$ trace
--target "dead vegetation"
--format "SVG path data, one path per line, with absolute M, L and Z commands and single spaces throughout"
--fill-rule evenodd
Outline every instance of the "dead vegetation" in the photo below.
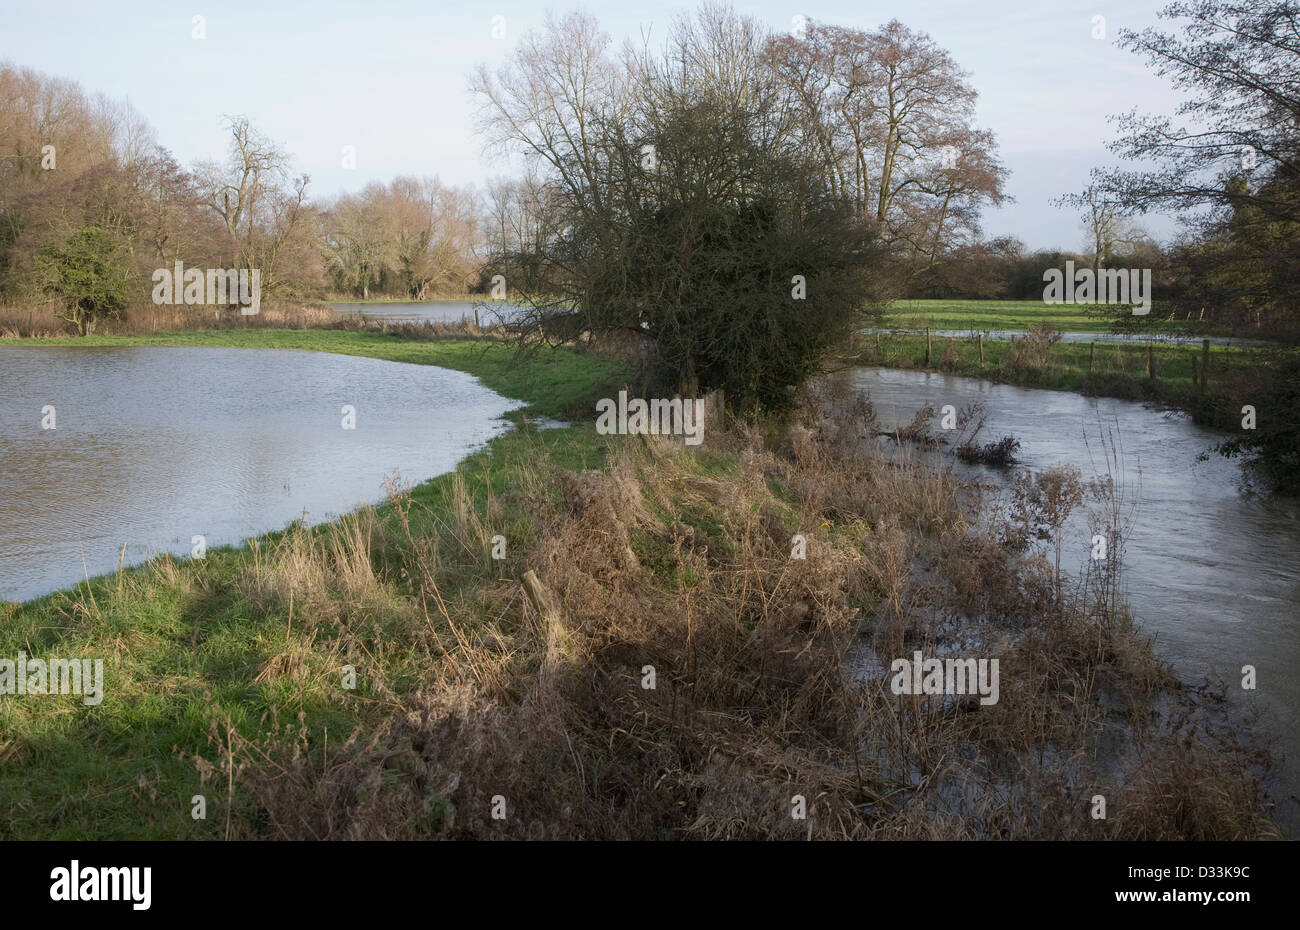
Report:
M 603 471 L 568 472 L 536 462 L 503 496 L 477 501 L 461 483 L 444 522 L 425 524 L 399 488 L 382 520 L 366 513 L 323 532 L 293 531 L 246 572 L 242 591 L 269 612 L 301 617 L 302 653 L 275 657 L 261 673 L 292 684 L 351 662 L 364 685 L 330 693 L 370 721 L 345 739 L 316 731 L 289 700 L 256 738 L 214 726 L 214 755 L 199 770 L 228 793 L 232 836 L 328 839 L 460 838 L 937 839 L 972 838 L 1257 838 L 1277 835 L 1251 771 L 1253 751 L 1235 743 L 1209 741 L 1216 724 L 1155 657 L 1114 594 L 1113 577 L 1062 577 L 1053 532 L 1081 499 L 1076 475 L 1029 479 L 1013 515 L 946 471 L 879 454 L 869 404 L 826 421 L 813 401 L 804 420 L 777 439 L 741 424 L 693 450 L 659 437 L 631 440 Z M 987 707 L 970 697 L 894 695 L 889 662 L 916 651 L 1000 659 L 1000 701 Z M 487 556 L 494 532 L 513 521 L 536 532 L 510 534 L 509 558 L 495 563 Z M 1096 794 L 1107 798 L 1107 819 L 1090 815 Z M 1047 545 L 1026 528 L 1043 525 Z
M 119 317 L 102 319 L 94 327 L 94 333 L 116 335 L 245 328 L 303 329 L 312 328 L 337 328 L 341 318 L 328 306 L 290 300 L 269 300 L 263 302 L 257 314 L 242 315 L 238 309 L 197 306 L 143 303 L 127 308 Z M 77 330 L 62 317 L 57 304 L 48 303 L 24 307 L 0 306 L 0 338 L 77 338 Z

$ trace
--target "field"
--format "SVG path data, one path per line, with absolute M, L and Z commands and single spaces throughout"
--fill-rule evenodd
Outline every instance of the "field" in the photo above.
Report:
M 861 364 L 908 369 L 927 368 L 968 376 L 1027 386 L 1125 398 L 1166 401 L 1194 407 L 1199 388 L 1192 377 L 1201 370 L 1201 345 L 1154 345 L 1149 354 L 1147 345 L 1118 343 L 1058 342 L 1049 345 L 1040 340 L 984 340 L 982 364 L 978 340 L 969 336 L 932 338 L 930 363 L 926 362 L 926 338 L 922 334 L 885 333 L 860 336 L 861 353 L 856 356 Z M 1256 362 L 1256 350 L 1211 345 L 1208 385 L 1211 392 L 1228 384 L 1231 373 L 1249 369 Z M 1150 377 L 1148 362 L 1153 360 L 1155 377 Z
M 1002 330 L 1023 331 L 1031 324 L 1047 323 L 1064 332 L 1110 332 L 1110 308 L 1085 305 L 1048 305 L 1039 300 L 900 300 L 892 304 L 886 313 L 886 328 L 921 329 L 926 328 L 969 331 L 987 331 Z M 1155 306 L 1147 319 L 1152 321 L 1152 331 L 1162 333 L 1185 332 L 1187 324 L 1159 319 L 1159 309 Z
M 286 720 L 303 712 L 313 735 L 340 742 L 383 701 L 365 685 L 347 708 L 328 696 L 318 673 L 337 643 L 338 630 L 322 631 L 312 595 L 299 586 L 297 603 L 271 624 L 260 592 L 248 587 L 260 570 L 263 577 L 296 547 L 299 555 L 340 530 L 337 524 L 270 534 L 245 546 L 212 548 L 202 561 L 162 558 L 25 604 L 0 604 L 0 655 L 104 655 L 108 699 L 97 707 L 83 707 L 75 696 L 39 702 L 0 701 L 0 761 L 7 773 L 0 790 L 0 838 L 196 838 L 220 836 L 216 825 L 189 817 L 189 796 L 204 791 L 191 754 L 207 750 L 210 722 L 222 718 L 232 729 L 225 734 L 256 732 L 268 721 L 263 717 L 292 693 Z M 513 350 L 501 344 L 463 341 L 413 342 L 363 332 L 236 330 L 137 337 L 90 336 L 77 345 L 187 345 L 274 348 L 334 352 L 466 370 L 494 389 L 530 404 L 510 417 L 520 428 L 495 439 L 489 449 L 469 458 L 456 472 L 423 483 L 403 499 L 415 533 L 437 533 L 458 503 L 479 508 L 540 459 L 565 468 L 600 467 L 606 444 L 591 426 L 539 431 L 526 425 L 520 414 L 562 415 L 608 389 L 622 372 L 618 363 L 564 351 L 543 353 L 516 365 Z M 419 659 L 392 642 L 371 644 L 391 681 L 413 681 Z M 390 602 L 369 599 L 355 586 L 359 623 L 384 625 L 393 621 Z M 382 508 L 345 518 L 342 525 L 357 531 L 394 516 Z M 285 676 L 260 674 L 279 656 L 295 655 L 309 664 Z M 511 519 L 508 531 L 516 542 L 528 537 L 528 527 Z M 61 340 L 22 340 L 21 345 L 69 343 Z M 300 635 L 307 631 L 317 650 L 305 649 Z M 349 583 L 335 578 L 320 583 L 330 588 Z
M 388 502 L 315 527 L 299 525 L 197 559 L 164 557 L 25 604 L 0 604 L 0 656 L 104 656 L 106 700 L 88 708 L 75 696 L 0 702 L 0 838 L 874 838 L 1231 838 L 1276 836 L 1241 757 L 1186 742 L 1156 704 L 1185 695 L 1118 601 L 1118 560 L 1070 600 L 1025 526 L 1004 522 L 946 472 L 913 462 L 889 462 L 854 438 L 877 433 L 870 406 L 858 405 L 829 421 L 813 399 L 796 422 L 715 426 L 705 446 L 684 448 L 667 437 L 598 436 L 589 418 L 565 429 L 537 430 L 524 419 L 452 473 L 411 488 L 393 487 Z M 370 333 L 250 331 L 88 338 L 86 345 L 167 344 L 313 349 L 458 368 L 550 415 L 585 409 L 623 377 L 618 361 L 561 350 L 519 360 L 508 346 L 479 340 L 410 341 Z M 956 634 L 978 637 L 1016 673 L 994 711 L 891 694 L 883 678 L 850 682 L 843 673 L 861 643 L 883 656 L 936 648 Z M 1113 792 L 1114 817 L 1097 822 L 1079 799 Z M 1095 763 L 1103 736 L 1121 773 L 1118 781 Z M 1144 739 L 1115 748 L 1114 726 L 1141 728 Z M 807 823 L 789 816 L 792 796 L 808 799 Z M 498 533 L 509 542 L 501 560 L 488 556 Z M 953 630 L 934 628 L 933 616 L 953 617 Z M 510 817 L 489 815 L 501 798 Z M 790 548 L 806 537 L 806 558 Z

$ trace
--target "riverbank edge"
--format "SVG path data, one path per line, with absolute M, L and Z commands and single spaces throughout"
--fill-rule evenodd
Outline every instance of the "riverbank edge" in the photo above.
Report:
M 1243 398 L 1259 404 L 1266 396 L 1243 388 L 1269 361 L 1300 356 L 1300 348 L 1281 346 L 1269 348 L 1210 346 L 1207 354 L 1200 344 L 1172 346 L 1114 343 L 1060 342 L 1023 349 L 1028 343 L 966 337 L 932 337 L 928 350 L 925 334 L 858 335 L 853 352 L 839 364 L 923 371 L 1027 388 L 1059 391 L 1138 402 L 1158 409 L 1186 414 L 1199 425 L 1222 434 L 1226 444 L 1235 445 L 1243 435 Z
M 42 810 L 55 838 L 214 838 L 211 824 L 176 816 L 176 798 L 158 799 L 158 791 L 195 780 L 196 758 L 174 748 L 201 744 L 199 724 L 212 724 L 210 704 L 227 712 L 227 740 L 238 740 L 240 730 L 258 730 L 266 721 L 250 710 L 270 704 L 249 701 L 252 682 L 245 680 L 188 708 L 178 725 L 146 743 L 130 746 L 131 734 L 99 732 L 100 736 L 127 740 L 123 755 L 152 757 L 153 773 L 142 773 L 134 789 L 77 752 L 77 742 L 59 741 L 55 733 L 43 729 L 26 747 L 12 740 L 0 745 L 0 762 L 22 763 L 27 752 L 54 753 L 55 763 L 0 788 L 0 809 L 11 811 L 0 824 L 0 835 L 32 837 L 31 823 L 21 820 L 22 811 Z M 63 632 L 91 627 L 108 641 L 150 636 L 160 615 L 176 609 L 179 591 L 149 589 L 187 572 L 198 576 L 200 607 L 193 617 L 195 643 L 211 638 L 207 628 L 217 624 L 230 642 L 245 640 L 232 660 L 246 661 L 250 650 L 265 664 L 255 680 L 290 698 L 292 676 L 293 644 L 268 642 L 264 621 L 237 617 L 239 604 L 220 584 L 235 568 L 244 569 L 294 536 L 294 528 L 260 537 L 251 545 L 211 550 L 201 565 L 163 558 L 117 575 L 107 575 L 23 605 L 0 605 L 0 635 L 6 646 L 63 643 Z M 218 331 L 145 337 L 92 337 L 81 345 L 194 345 L 327 351 L 449 367 L 475 374 L 488 386 L 530 404 L 523 412 L 551 416 L 572 412 L 607 391 L 617 378 L 607 361 L 564 352 L 537 355 L 521 369 L 507 367 L 513 348 L 468 341 L 410 342 L 372 334 L 258 331 Z M 404 504 L 399 496 L 387 516 L 409 521 L 444 516 L 467 500 L 476 506 L 498 494 L 512 455 L 534 466 L 553 465 L 570 473 L 603 466 L 619 437 L 598 437 L 590 424 L 574 425 L 562 430 L 536 430 L 520 417 L 519 428 L 489 442 L 488 448 L 462 462 L 455 471 L 416 486 Z M 161 681 L 166 692 L 178 687 L 172 668 L 154 666 L 145 658 L 139 679 L 146 687 L 136 698 L 153 698 L 136 730 L 136 741 L 158 721 L 160 695 L 152 689 Z M 313 718 L 313 731 L 342 740 L 358 720 L 324 706 L 306 708 Z M 94 808 L 93 817 L 75 803 L 60 804 L 58 798 L 117 796 L 118 803 Z M 586 381 L 556 391 L 557 367 L 570 376 L 585 371 Z M 349 527 L 348 517 L 312 528 L 322 538 Z M 716 463 L 704 449 L 694 459 L 700 476 L 708 476 Z M 528 529 L 516 525 L 507 531 L 512 547 Z M 140 816 L 151 806 L 170 809 L 170 815 Z M 44 789 L 35 800 L 20 795 L 37 783 Z M 158 750 L 174 736 L 172 757 L 164 759 Z M 363 693 L 362 700 L 383 704 L 383 693 Z M 294 605 L 289 596 L 287 625 L 293 629 Z M 299 624 L 310 607 L 299 604 Z M 133 602 L 131 594 L 150 595 Z
M 524 404 L 499 418 L 513 426 L 458 463 L 455 469 L 403 490 L 412 505 L 430 514 L 448 514 L 458 495 L 481 507 L 498 490 L 508 463 L 522 457 L 577 471 L 603 466 L 609 445 L 622 438 L 598 436 L 593 425 L 579 423 L 539 430 L 530 419 L 584 416 L 597 398 L 614 395 L 623 382 L 624 366 L 615 360 L 565 349 L 546 349 L 520 358 L 512 345 L 490 340 L 405 340 L 377 333 L 324 330 L 236 329 L 129 335 L 0 339 L 0 347 L 56 347 L 66 349 L 145 346 L 233 348 L 325 352 L 403 363 L 433 365 L 469 373 L 490 389 Z M 248 538 L 242 545 L 209 547 L 202 562 L 165 555 L 22 602 L 0 601 L 0 657 L 102 653 L 102 649 L 69 648 L 80 635 L 90 633 L 91 647 L 157 633 L 168 613 L 178 611 L 178 578 L 201 574 L 215 596 L 194 618 L 196 643 L 201 625 L 221 624 L 231 641 L 244 637 L 251 648 L 262 635 L 254 624 L 229 612 L 238 600 L 218 593 L 222 581 L 273 551 L 301 526 L 293 525 Z M 67 819 L 72 805 L 59 802 L 98 789 L 110 796 L 136 795 L 121 779 L 58 738 L 59 724 L 41 710 L 28 717 L 13 700 L 0 701 L 0 762 L 8 771 L 0 789 L 0 838 L 95 839 L 212 838 L 202 821 L 166 817 L 167 828 L 156 832 L 133 804 L 115 817 L 113 805 L 85 819 Z M 124 755 L 151 757 L 157 781 L 193 780 L 195 763 L 165 750 L 207 743 L 180 722 L 155 741 L 141 740 L 137 733 L 159 722 L 154 707 L 131 727 L 138 735 L 122 734 Z M 133 699 L 158 699 L 133 688 L 141 682 L 166 681 L 177 675 L 180 656 L 146 652 L 117 678 L 131 682 Z M 309 527 L 312 534 L 329 534 L 368 510 L 391 518 L 391 501 Z M 19 777 L 23 741 L 37 754 L 53 751 L 53 761 L 31 777 Z M 73 707 L 90 718 L 87 735 L 108 736 L 95 719 L 99 708 L 61 697 L 55 718 Z M 20 812 L 39 808 L 49 832 L 35 834 Z M 357 721 L 327 714 L 323 730 L 344 733 Z M 247 694 L 207 695 L 233 709 Z M 236 725 L 252 726 L 256 721 L 233 714 Z M 231 642 L 233 655 L 247 650 Z M 107 629 L 86 630 L 88 623 Z

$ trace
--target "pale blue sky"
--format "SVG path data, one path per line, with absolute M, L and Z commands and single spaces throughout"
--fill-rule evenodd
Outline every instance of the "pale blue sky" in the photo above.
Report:
M 447 183 L 478 183 L 509 168 L 485 158 L 473 133 L 467 75 L 477 62 L 499 63 L 519 35 L 542 20 L 543 11 L 581 7 L 595 14 L 617 42 L 650 26 L 658 37 L 675 14 L 695 8 L 694 3 L 597 0 L 585 3 L 346 2 L 83 2 L 34 3 L 0 0 L 0 60 L 79 80 L 88 91 L 128 98 L 155 126 L 161 142 L 186 164 L 223 154 L 222 114 L 244 114 L 295 155 L 295 169 L 311 174 L 317 197 L 403 174 L 438 175 Z M 984 215 L 987 235 L 1014 234 L 1033 247 L 1080 247 L 1082 237 L 1076 217 L 1048 205 L 1049 198 L 1081 188 L 1091 166 L 1110 159 L 1103 146 L 1114 134 L 1105 117 L 1134 107 L 1171 113 L 1178 100 L 1168 86 L 1149 73 L 1139 58 L 1112 45 L 1120 28 L 1152 25 L 1164 0 L 1120 3 L 918 0 L 901 3 L 782 0 L 737 0 L 735 7 L 785 31 L 794 15 L 869 29 L 893 17 L 930 34 L 968 71 L 980 95 L 978 123 L 997 134 L 1003 160 L 1012 172 L 1007 188 L 1019 203 Z M 340 165 L 343 145 L 356 146 L 358 167 L 349 171 Z M 506 17 L 506 40 L 492 39 L 491 20 L 497 14 Z M 206 40 L 191 38 L 193 15 L 206 17 Z M 1092 38 L 1094 15 L 1106 16 L 1105 41 Z M 1171 229 L 1169 223 L 1148 219 L 1147 228 L 1162 237 Z

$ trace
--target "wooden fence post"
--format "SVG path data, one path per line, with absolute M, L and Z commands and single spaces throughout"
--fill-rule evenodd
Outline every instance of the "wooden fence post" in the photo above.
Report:
M 1202 391 L 1206 390 L 1208 383 L 1209 353 L 1210 353 L 1210 340 L 1206 337 L 1202 342 L 1201 386 Z
M 1089 361 L 1088 374 L 1090 378 L 1093 374 L 1095 350 L 1096 342 L 1090 343 Z
M 928 326 L 926 329 L 926 350 L 925 361 L 926 367 L 929 367 L 931 363 L 931 330 Z
M 984 366 L 984 358 L 983 339 L 982 332 L 977 334 L 978 346 L 979 367 L 982 369 Z

